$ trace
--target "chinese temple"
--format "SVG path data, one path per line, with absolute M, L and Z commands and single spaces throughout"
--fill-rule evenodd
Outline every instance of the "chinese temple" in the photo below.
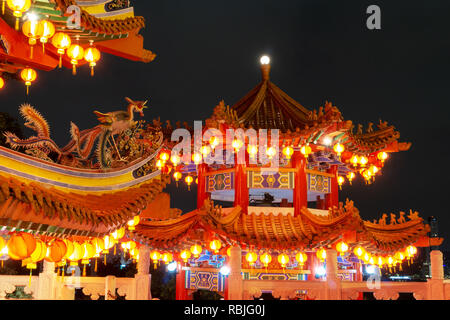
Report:
M 381 281 L 381 271 L 401 273 L 417 256 L 418 248 L 439 246 L 444 239 L 429 236 L 430 227 L 415 211 L 381 214 L 378 220 L 366 221 L 353 201 L 339 198 L 340 187 L 360 178 L 367 184 L 375 183 L 396 152 L 407 152 L 412 143 L 400 142 L 400 133 L 386 121 L 364 127 L 344 118 L 339 108 L 328 101 L 316 109 L 305 108 L 270 80 L 270 59 L 266 55 L 261 60 L 261 82 L 231 107 L 220 101 L 200 127 L 159 120 L 143 121 L 147 102 L 126 98 L 123 110 L 107 112 L 92 110 L 99 124 L 92 128 L 82 128 L 71 122 L 66 145 L 60 146 L 52 139 L 50 127 L 38 107 L 24 104 L 18 108 L 26 126 L 35 133 L 26 139 L 5 131 L 6 147 L 0 146 L 0 260 L 18 260 L 31 276 L 0 276 L 0 299 L 4 299 L 20 286 L 35 299 L 75 299 L 75 288 L 94 299 L 104 296 L 107 301 L 121 295 L 129 299 L 152 299 L 150 267 L 165 264 L 176 274 L 176 299 L 191 299 L 196 290 L 216 291 L 226 300 L 256 299 L 267 293 L 278 299 L 360 300 L 365 292 L 372 292 L 376 299 L 397 299 L 400 293 L 409 292 L 417 299 L 450 299 L 450 284 L 443 279 L 442 252 L 431 250 L 431 277 L 425 282 L 401 282 Z M 83 64 L 94 67 L 99 58 L 92 49 L 137 61 L 150 62 L 156 55 L 143 48 L 143 38 L 138 33 L 144 26 L 144 18 L 136 17 L 128 1 L 9 1 L 3 1 L 0 68 L 3 74 L 15 75 L 20 71 L 28 87 L 33 80 L 27 79 L 34 69 L 49 71 L 62 65 L 73 70 Z M 116 255 L 118 250 L 137 264 L 137 274 L 132 278 L 85 276 L 90 264 L 106 263 L 108 255 Z M 189 213 L 170 206 L 170 196 L 163 191 L 170 183 L 185 184 L 196 199 L 197 208 Z M 45 34 L 46 27 L 54 29 L 37 49 L 36 40 Z M 376 284 L 372 286 L 363 278 L 368 267 Z M 31 36 L 30 28 L 40 29 L 39 37 Z M 37 276 L 32 273 L 41 265 L 43 271 Z M 36 16 L 22 19 L 30 11 Z

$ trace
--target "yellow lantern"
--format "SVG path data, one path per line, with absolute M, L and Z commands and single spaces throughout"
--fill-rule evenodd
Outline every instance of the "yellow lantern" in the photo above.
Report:
M 159 158 L 156 162 L 156 167 L 160 170 L 161 170 L 163 166 L 163 163 Z
M 289 159 L 290 161 L 292 154 L 293 156 L 294 150 L 291 146 L 287 146 L 283 148 L 282 152 L 284 156 L 285 156 L 288 161 Z
M 359 164 L 362 166 L 360 167 L 365 167 L 368 162 L 368 158 L 364 156 L 361 156 L 359 159 Z
M 390 268 L 394 263 L 394 258 L 392 256 L 388 256 L 386 260 L 387 263 Z
M 170 156 L 169 153 L 168 153 L 164 151 L 162 152 L 161 152 L 159 157 L 162 162 L 165 163 L 168 161 Z
M 42 29 L 42 33 L 40 39 L 41 44 L 42 42 L 42 48 L 44 54 L 45 52 L 45 45 L 48 41 L 48 39 L 52 38 L 55 33 L 55 28 L 52 22 L 45 20 L 40 20 L 39 23 Z
M 342 176 L 338 176 L 337 179 L 338 184 L 340 189 L 342 189 L 342 185 L 344 184 L 345 180 L 346 179 Z
M 167 252 L 163 254 L 161 260 L 162 258 L 162 260 L 166 265 L 173 261 L 173 257 L 172 253 Z
M 217 254 L 222 246 L 221 242 L 220 241 L 216 239 L 216 240 L 211 241 L 209 245 L 211 250 L 213 250 L 213 252 Z
M 172 155 L 171 159 L 170 159 L 174 166 L 176 167 L 181 161 L 181 159 L 179 155 L 175 154 L 173 155 Z
M 86 276 L 86 265 L 89 264 L 89 260 L 94 257 L 95 253 L 95 247 L 89 242 L 84 242 L 82 245 L 82 251 L 83 253 L 81 258 L 81 262 L 83 265 L 83 276 Z
M 73 66 L 73 75 L 76 75 L 76 66 L 78 65 L 78 61 L 84 58 L 84 48 L 77 44 L 73 44 L 68 48 L 67 53 L 68 57 L 71 58 L 71 63 Z
M 272 147 L 268 147 L 266 150 L 266 154 L 270 160 L 271 159 L 276 155 L 276 150 L 275 148 L 271 146 Z
M 211 136 L 209 140 L 209 142 L 211 146 L 211 147 L 214 151 L 215 147 L 219 144 L 219 139 L 217 137 L 213 136 Z
M 379 170 L 379 168 L 374 165 L 371 165 L 369 169 L 369 173 L 370 172 L 372 176 L 375 176 L 376 174 Z
M 289 262 L 289 260 L 290 260 L 288 255 L 284 253 L 280 254 L 279 254 L 277 259 L 278 261 L 282 267 L 284 269 Z
M 376 261 L 375 259 L 377 266 L 378 264 L 379 268 L 382 268 L 383 266 L 386 262 L 384 258 L 380 256 L 376 257 Z
M 312 150 L 310 146 L 307 144 L 308 145 L 303 145 L 300 150 L 300 152 L 305 156 L 303 157 L 308 158 L 309 154 L 311 154 Z
M 358 165 L 360 160 L 359 159 L 358 155 L 356 155 L 354 154 L 350 159 L 350 161 L 353 165 L 355 167 Z
M 111 233 L 111 237 L 113 238 L 114 242 L 114 256 L 116 253 L 116 246 L 115 246 L 119 241 L 119 240 L 123 238 L 125 234 L 125 228 L 120 228 Z
M 205 145 L 201 147 L 200 152 L 203 156 L 205 158 L 209 155 L 211 151 L 211 147 L 207 145 Z
M 266 269 L 272 260 L 272 256 L 268 253 L 266 253 L 268 252 L 264 253 L 260 256 L 260 260 L 263 265 L 264 265 Z
M 360 246 L 358 246 L 354 248 L 353 252 L 358 259 L 362 259 L 361 258 L 365 252 L 364 248 Z
M 409 246 L 405 249 L 405 255 L 408 260 L 408 264 L 409 263 L 417 252 L 417 248 L 411 245 Z
M 250 266 L 253 266 L 257 260 L 258 259 L 258 255 L 255 252 L 251 251 L 252 252 L 248 252 L 245 257 L 246 261 L 248 262 Z
M 83 257 L 84 253 L 84 252 L 81 245 L 78 242 L 74 241 L 73 244 L 73 249 L 72 253 L 68 258 L 69 261 L 71 266 L 76 266 L 78 265 L 78 261 Z M 73 270 L 74 272 L 74 269 Z
M 36 248 L 30 256 L 22 261 L 22 266 L 25 265 L 27 269 L 36 269 L 37 266 L 36 263 L 44 259 L 46 255 L 47 251 L 47 246 L 42 240 L 38 239 L 36 241 Z
M 161 257 L 161 254 L 156 250 L 155 250 L 151 252 L 150 255 L 151 260 L 154 262 L 154 268 L 156 269 L 158 261 Z
M 2 89 L 4 87 L 5 83 L 4 79 L 1 77 L 0 78 L 0 89 Z
M 193 181 L 193 177 L 189 175 L 187 175 L 185 179 L 185 181 L 188 186 L 188 190 L 190 190 L 190 185 L 191 185 Z
M 399 262 L 400 266 L 400 271 L 402 271 L 402 265 L 403 261 L 405 258 L 405 256 L 403 252 L 402 252 L 399 251 L 394 254 L 394 258 Z
M 344 145 L 343 145 L 339 143 L 338 143 L 336 144 L 335 144 L 333 148 L 334 151 L 334 153 L 335 151 L 339 158 L 340 157 L 343 151 L 344 153 L 345 149 Z
M 114 238 L 111 236 L 107 235 L 105 236 L 104 236 L 102 240 L 103 240 L 103 248 L 102 252 L 105 256 L 105 265 L 106 263 L 106 254 L 110 253 L 109 252 L 109 249 L 113 247 L 115 243 Z
M 191 245 L 190 252 L 193 254 L 194 258 L 198 258 L 202 252 L 202 247 L 200 245 L 196 244 L 192 246 Z
M 336 249 L 340 254 L 342 256 L 347 252 L 349 248 L 348 244 L 343 241 L 339 241 L 336 245 Z
M 71 45 L 71 40 L 70 36 L 65 33 L 61 32 L 56 32 L 52 38 L 52 44 L 58 49 L 57 52 L 58 53 L 60 57 L 59 62 L 59 68 L 63 67 L 62 66 L 62 57 L 64 54 L 66 49 L 68 49 Z
M 36 79 L 37 75 L 36 71 L 30 68 L 26 68 L 22 70 L 20 75 L 21 75 L 22 80 L 24 81 L 27 88 L 27 96 L 29 92 L 29 87 Z
M 228 247 L 226 252 L 228 257 L 231 257 L 231 247 Z
M 7 0 L 7 5 L 13 12 L 13 14 L 16 18 L 15 30 L 19 30 L 19 18 L 22 17 L 23 13 L 27 11 L 31 6 L 31 0 Z
M 140 220 L 140 217 L 137 215 L 132 218 L 134 219 L 132 219 L 127 222 L 128 228 L 129 231 L 133 231 L 135 230 L 135 226 L 139 224 Z
M 96 48 L 92 46 L 91 46 L 87 48 L 86 49 L 84 53 L 84 60 L 88 62 L 91 69 L 91 76 L 94 76 L 94 68 L 96 65 L 97 61 L 99 61 L 101 56 L 101 55 L 100 51 Z
M 350 185 L 352 184 L 352 181 L 355 177 L 355 173 L 352 171 L 350 171 L 346 176 L 349 181 Z
M 183 250 L 180 254 L 180 258 L 186 263 L 191 257 L 191 252 L 188 250 Z
M 22 31 L 25 36 L 28 37 L 28 42 L 30 46 L 30 59 L 34 58 L 33 57 L 33 48 L 37 41 L 38 40 L 36 39 L 41 37 L 43 33 L 43 28 L 39 21 L 38 21 L 34 19 L 29 19 L 24 22 L 22 26 Z
M 247 151 L 251 158 L 254 159 L 258 151 L 258 146 L 256 145 L 251 145 L 249 144 L 247 148 Z
M 379 152 L 377 155 L 377 157 L 383 164 L 384 162 L 388 157 L 388 153 L 384 152 Z
M 181 172 L 177 171 L 175 171 L 173 175 L 174 178 L 177 183 L 177 187 L 178 186 L 178 182 L 181 178 L 182 176 Z
M 196 165 L 200 164 L 202 161 L 202 155 L 199 153 L 193 153 L 192 158 L 192 159 L 195 164 Z
M 370 253 L 366 252 L 365 251 L 362 257 L 362 259 L 367 265 L 370 261 L 371 257 L 372 257 Z
M 6 248 L 6 242 L 0 235 L 0 256 L 4 254 L 2 253 L 4 248 Z
M 240 149 L 243 145 L 243 143 L 240 139 L 236 138 L 232 141 L 232 146 L 234 149 L 236 153 L 238 153 Z
M 316 255 L 319 260 L 319 261 L 323 263 L 326 259 L 326 250 L 323 248 L 319 249 L 316 253 Z
M 307 255 L 305 253 L 301 252 L 300 252 L 296 254 L 295 258 L 299 264 L 300 268 L 304 268 L 303 267 L 307 260 Z

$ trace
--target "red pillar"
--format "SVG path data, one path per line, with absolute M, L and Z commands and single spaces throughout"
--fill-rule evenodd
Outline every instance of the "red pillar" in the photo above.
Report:
M 228 277 L 229 276 L 224 276 L 224 300 L 229 300 L 228 296 L 229 296 Z
M 185 287 L 185 275 L 186 271 L 181 269 L 183 268 L 180 265 L 178 268 L 178 271 L 176 275 L 176 300 L 188 300 L 187 294 L 187 290 Z
M 206 186 L 206 173 L 208 169 L 208 165 L 205 163 L 203 163 L 198 165 L 197 174 L 198 174 L 197 197 L 197 209 L 200 209 L 204 204 L 205 199 L 207 199 Z
M 240 206 L 244 212 L 246 212 L 249 204 L 249 193 L 247 183 L 247 175 L 245 169 L 245 164 L 236 164 L 235 171 L 235 197 L 234 206 Z
M 293 198 L 294 212 L 294 216 L 299 216 L 301 208 L 308 206 L 307 199 L 307 187 L 306 164 L 306 160 L 304 156 L 299 152 L 295 150 L 292 160 L 293 168 L 295 169 L 294 188 Z
M 338 191 L 339 193 L 338 187 L 337 176 L 337 172 L 338 168 L 337 165 L 332 165 L 330 169 L 329 168 L 328 173 L 332 174 L 333 176 L 330 180 L 330 189 L 331 193 L 327 194 L 325 198 L 326 204 L 326 209 L 327 209 L 334 206 L 338 207 L 339 205 L 339 196 Z

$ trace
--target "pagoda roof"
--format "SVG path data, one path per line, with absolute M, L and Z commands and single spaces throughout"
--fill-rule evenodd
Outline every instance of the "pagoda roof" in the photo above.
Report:
M 416 213 L 410 213 L 408 222 L 403 218 L 398 222 L 394 218 L 389 225 L 367 222 L 360 218 L 358 209 L 354 207 L 352 201 L 347 201 L 346 205 L 329 211 L 329 216 L 319 216 L 314 214 L 306 208 L 301 209 L 301 215 L 294 217 L 290 215 L 275 214 L 276 207 L 273 212 L 268 214 L 244 213 L 239 206 L 229 209 L 220 209 L 205 201 L 205 207 L 175 218 L 158 221 L 144 219 L 136 228 L 136 235 L 139 240 L 155 248 L 180 249 L 185 245 L 204 240 L 205 236 L 201 232 L 213 232 L 226 243 L 230 244 L 237 243 L 243 246 L 259 248 L 284 249 L 297 249 L 310 250 L 334 244 L 345 235 L 352 234 L 350 238 L 346 236 L 351 246 L 362 245 L 370 249 L 373 253 L 390 254 L 412 244 L 419 246 L 427 246 L 431 243 L 426 239 L 429 228 Z M 440 238 L 433 240 L 434 245 L 439 245 L 444 240 Z M 381 221 L 386 221 L 384 215 Z

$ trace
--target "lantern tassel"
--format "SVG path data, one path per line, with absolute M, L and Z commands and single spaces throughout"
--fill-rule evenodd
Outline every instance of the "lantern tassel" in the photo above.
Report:
M 403 271 L 402 268 L 402 264 L 399 265 L 399 270 L 402 271 Z
M 94 271 L 97 272 L 97 260 L 99 259 L 95 258 L 95 264 Z
M 86 264 L 84 264 L 83 268 L 83 272 L 82 276 L 85 277 L 86 275 Z
M 77 65 L 73 64 L 72 74 L 75 75 L 76 75 L 76 66 Z
M 59 68 L 62 68 L 62 56 L 60 53 L 59 62 Z
M 4 266 L 4 260 L 1 260 L 1 268 L 5 267 Z
M 93 78 L 94 74 L 94 67 L 91 67 L 91 75 Z
M 30 269 L 29 282 L 28 286 L 29 286 L 30 289 L 31 287 L 31 283 L 32 273 L 32 269 Z
M 116 243 L 114 246 L 114 255 L 116 255 Z
M 16 18 L 15 29 L 17 32 L 19 29 L 19 18 Z
M 108 264 L 107 263 L 107 257 L 105 253 L 104 255 L 104 265 Z
M 30 46 L 30 59 L 33 59 L 33 53 L 34 49 L 33 51 L 34 46 L 32 46 L 34 45 Z
M 5 12 L 5 6 L 6 0 L 3 0 L 2 3 L 2 13 L 4 16 Z
M 29 87 L 27 84 L 26 88 L 27 92 L 26 90 L 28 96 L 29 94 Z
M 42 46 L 42 53 L 45 54 L 45 44 L 43 41 Z

